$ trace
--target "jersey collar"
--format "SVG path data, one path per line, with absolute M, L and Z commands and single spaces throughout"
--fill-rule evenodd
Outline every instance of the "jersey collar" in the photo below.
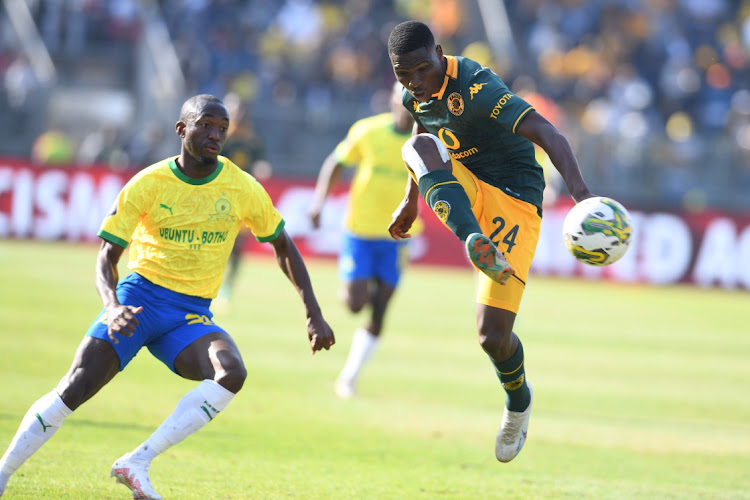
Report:
M 440 90 L 436 93 L 431 96 L 439 100 L 442 99 L 448 84 L 450 78 L 456 79 L 458 76 L 458 64 L 457 60 L 454 56 L 450 56 L 446 55 L 445 58 L 447 62 L 447 66 L 446 73 L 443 84 Z
M 192 178 L 187 176 L 180 170 L 175 161 L 177 157 L 176 157 L 169 162 L 169 166 L 173 173 L 182 181 L 192 185 L 201 185 L 209 183 L 217 177 L 223 168 L 224 163 L 221 157 L 218 158 L 216 169 L 208 176 L 201 178 Z

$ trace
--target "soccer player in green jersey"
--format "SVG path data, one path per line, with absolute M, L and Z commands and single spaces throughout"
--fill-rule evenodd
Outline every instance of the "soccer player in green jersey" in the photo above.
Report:
M 307 332 L 312 352 L 329 348 L 335 343 L 334 334 L 322 315 L 304 263 L 296 247 L 284 229 L 284 221 L 260 183 L 220 154 L 228 133 L 229 117 L 226 107 L 213 95 L 197 95 L 184 102 L 175 129 L 182 142 L 180 155 L 163 160 L 139 172 L 124 186 L 98 234 L 102 240 L 96 264 L 96 287 L 104 306 L 78 347 L 70 370 L 53 390 L 31 405 L 0 463 L 0 496 L 12 474 L 58 430 L 66 418 L 107 384 L 144 346 L 178 376 L 201 382 L 179 401 L 174 411 L 144 443 L 114 462 L 110 475 L 128 487 L 137 499 L 161 499 L 151 484 L 148 473 L 152 459 L 209 423 L 227 406 L 245 382 L 246 370 L 236 343 L 226 331 L 214 323 L 209 306 L 219 289 L 224 269 L 235 238 L 241 226 L 246 225 L 259 241 L 272 244 L 280 268 L 300 294 L 306 314 Z M 129 275 L 119 282 L 117 264 L 129 244 Z M 137 395 L 131 395 L 134 405 L 138 405 Z
M 363 366 L 371 356 L 380 340 L 384 319 L 389 302 L 400 280 L 403 265 L 407 258 L 406 241 L 393 241 L 387 230 L 393 212 L 402 199 L 401 191 L 408 176 L 401 158 L 401 148 L 411 134 L 413 120 L 401 103 L 401 85 L 395 81 L 390 100 L 391 111 L 359 120 L 352 125 L 346 137 L 323 162 L 308 215 L 314 228 L 318 228 L 325 199 L 336 184 L 345 168 L 356 168 L 350 187 L 339 259 L 340 298 L 354 314 L 369 306 L 370 314 L 365 326 L 355 331 L 347 359 L 334 385 L 335 394 L 344 399 L 354 397 L 357 379 Z
M 511 92 L 499 76 L 470 59 L 444 55 L 428 26 L 418 21 L 407 21 L 396 26 L 391 32 L 388 43 L 389 55 L 396 78 L 404 86 L 403 103 L 415 119 L 415 135 L 403 146 L 402 155 L 411 176 L 405 196 L 388 229 L 395 239 L 406 238 L 417 213 L 418 195 L 422 196 L 438 217 L 465 245 L 471 262 L 479 272 L 477 319 L 480 345 L 487 354 L 506 393 L 506 402 L 501 425 L 496 437 L 495 454 L 499 461 L 508 462 L 518 454 L 525 443 L 533 397 L 532 388 L 526 379 L 522 344 L 513 329 L 540 232 L 544 183 L 543 171 L 535 159 L 534 142 L 543 148 L 563 178 L 576 203 L 592 196 L 581 175 L 577 161 L 567 140 L 534 108 Z

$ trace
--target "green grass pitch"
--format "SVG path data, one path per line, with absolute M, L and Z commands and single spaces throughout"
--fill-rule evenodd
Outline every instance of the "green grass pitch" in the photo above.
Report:
M 290 284 L 270 258 L 251 255 L 245 261 L 231 307 L 214 318 L 239 342 L 249 374 L 244 388 L 217 420 L 155 460 L 151 472 L 153 486 L 167 499 L 407 499 L 750 499 L 750 294 L 679 287 L 663 288 L 532 278 L 515 328 L 525 344 L 527 375 L 536 390 L 527 446 L 512 463 L 499 464 L 492 448 L 505 397 L 488 361 L 477 344 L 474 322 L 474 279 L 471 272 L 411 266 L 394 300 L 381 345 L 362 375 L 357 399 L 342 402 L 333 395 L 332 383 L 347 354 L 352 332 L 364 319 L 351 315 L 336 301 L 337 277 L 333 261 L 310 261 L 308 265 L 320 301 L 339 341 L 331 351 L 310 356 L 301 304 Z M 69 366 L 77 344 L 101 305 L 93 285 L 96 246 L 5 242 L 0 242 L 0 316 L 4 330 L 0 338 L 0 452 L 6 448 L 31 402 L 52 389 Z M 128 499 L 128 491 L 108 477 L 112 462 L 147 438 L 195 383 L 179 379 L 143 350 L 128 368 L 67 420 L 62 429 L 11 478 L 4 499 Z

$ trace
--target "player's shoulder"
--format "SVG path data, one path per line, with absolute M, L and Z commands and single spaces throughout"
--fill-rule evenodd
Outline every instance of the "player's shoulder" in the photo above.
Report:
M 137 186 L 142 187 L 148 184 L 152 184 L 154 180 L 170 174 L 171 166 L 177 157 L 176 156 L 163 159 L 144 168 L 139 171 L 132 176 L 126 185 L 126 188 L 132 189 Z
M 263 188 L 261 183 L 251 174 L 241 168 L 229 159 L 223 156 L 218 156 L 219 160 L 222 164 L 221 178 L 222 182 L 234 185 L 238 185 L 248 187 L 251 189 Z
M 218 159 L 221 165 L 222 171 L 221 173 L 223 178 L 230 182 L 240 182 L 251 179 L 254 179 L 251 174 L 241 168 L 228 158 L 220 155 Z
M 372 129 L 381 127 L 389 123 L 393 120 L 391 113 L 386 112 L 366 117 L 359 120 L 353 125 L 364 130 Z
M 464 57 L 456 56 L 457 64 L 457 80 L 462 88 L 469 88 L 476 85 L 485 86 L 496 88 L 498 87 L 507 88 L 506 84 L 499 75 L 490 68 L 482 65 L 475 61 Z
M 350 128 L 349 135 L 350 140 L 365 136 L 375 131 L 388 126 L 393 120 L 391 113 L 381 113 L 357 120 Z

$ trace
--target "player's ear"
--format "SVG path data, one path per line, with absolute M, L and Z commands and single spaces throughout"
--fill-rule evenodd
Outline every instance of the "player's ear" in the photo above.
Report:
M 186 125 L 183 121 L 178 121 L 175 126 L 175 130 L 178 136 L 182 138 L 184 138 Z
M 441 58 L 443 57 L 443 50 L 441 45 L 440 44 L 436 44 L 435 49 L 436 52 L 438 57 Z

